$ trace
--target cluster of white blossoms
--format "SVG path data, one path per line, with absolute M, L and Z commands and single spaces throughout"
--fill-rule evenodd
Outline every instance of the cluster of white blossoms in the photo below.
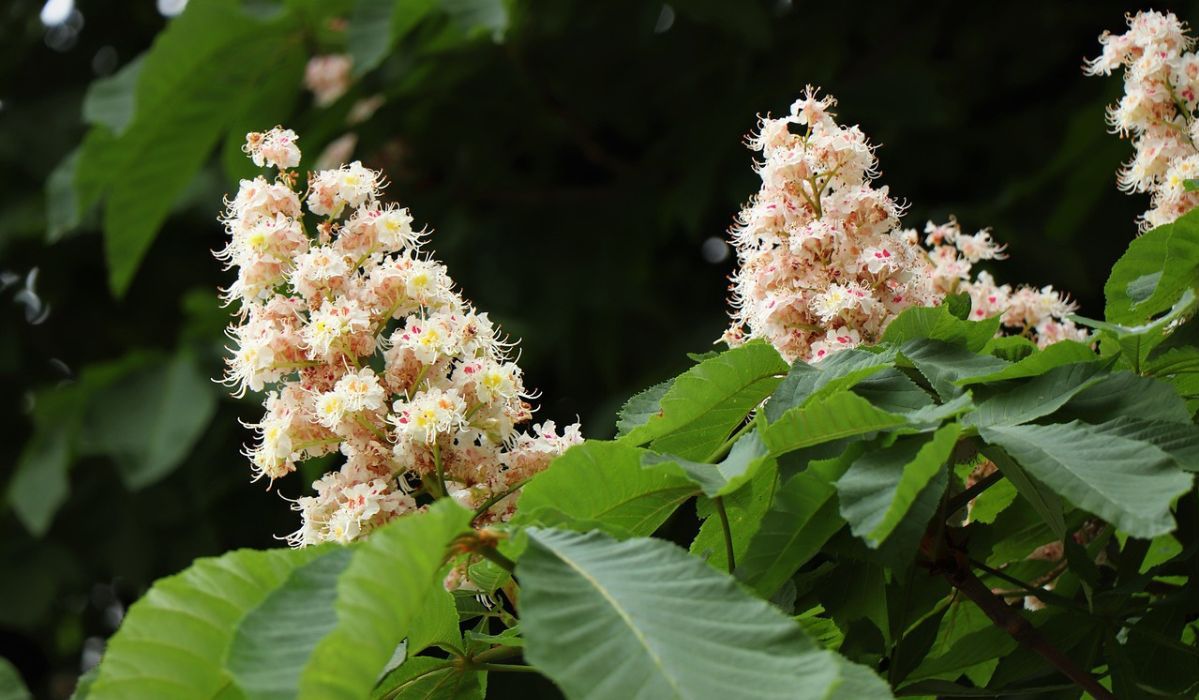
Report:
M 247 391 L 265 392 L 265 416 L 252 426 L 258 439 L 246 449 L 256 478 L 278 479 L 293 471 L 301 461 L 339 451 L 347 458 L 340 470 L 325 474 L 313 485 L 317 494 L 294 501 L 304 524 L 289 540 L 300 547 L 325 541 L 348 542 L 399 515 L 419 509 L 432 498 L 451 497 L 470 509 L 483 509 L 479 524 L 506 519 L 513 512 L 520 485 L 581 438 L 577 423 L 559 432 L 550 420 L 523 434 L 516 429 L 533 417 L 520 369 L 508 356 L 509 349 L 485 313 L 479 313 L 457 293 L 445 267 L 419 252 L 424 233 L 414 230 L 408 210 L 380 201 L 381 176 L 357 162 L 310 174 L 303 196 L 295 190 L 300 154 L 293 131 L 278 128 L 248 135 L 245 150 L 255 163 L 280 169 L 277 178 L 244 180 L 223 217 L 231 241 L 217 256 L 238 274 L 224 295 L 241 309 L 228 333 L 233 342 L 224 381 L 240 395 Z
M 928 225 L 925 250 L 916 231 L 899 229 L 902 207 L 891 198 L 886 187 L 872 186 L 879 172 L 873 147 L 859 128 L 838 125 L 831 110 L 836 100 L 810 89 L 793 104 L 787 117 L 762 119 L 757 133 L 749 136 L 749 147 L 763 155 L 756 167 L 762 182 L 760 191 L 741 212 L 731 233 L 741 266 L 732 278 L 733 323 L 722 339 L 732 347 L 750 338 L 766 338 L 788 360 L 818 361 L 838 351 L 879 341 L 887 324 L 908 306 L 938 306 L 949 293 L 968 292 L 973 300 L 972 315 L 979 318 L 1002 314 L 1004 323 L 1044 344 L 1064 338 L 1084 338 L 1086 334 L 1064 318 L 1073 308 L 1049 287 L 1039 290 L 996 285 L 986 273 L 970 278 L 973 264 L 1002 257 L 1002 249 L 986 231 L 971 235 L 963 234 L 957 224 Z
M 1195 112 L 1199 102 L 1199 55 L 1190 51 L 1195 41 L 1186 34 L 1186 26 L 1173 14 L 1147 11 L 1128 18 L 1128 31 L 1117 36 L 1106 32 L 1098 38 L 1104 50 L 1100 56 L 1085 63 L 1084 72 L 1089 75 L 1110 75 L 1115 69 L 1124 68 L 1125 91 L 1120 101 L 1108 108 L 1108 121 L 1113 133 L 1133 140 L 1134 156 L 1119 172 L 1118 184 L 1126 192 L 1151 193 L 1151 207 L 1138 221 L 1142 231 L 1171 222 L 1199 205 L 1199 192 L 1187 192 L 1186 181 L 1199 179 L 1199 127 Z

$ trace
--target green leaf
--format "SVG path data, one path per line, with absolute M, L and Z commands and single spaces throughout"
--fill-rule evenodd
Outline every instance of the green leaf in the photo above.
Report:
M 47 532 L 55 515 L 67 498 L 69 492 L 68 473 L 71 461 L 69 438 L 63 429 L 44 432 L 36 432 L 25 445 L 18 460 L 14 475 L 8 485 L 7 499 L 17 517 L 32 534 L 39 537 Z
M 353 72 L 355 76 L 361 76 L 379 64 L 396 44 L 437 6 L 436 0 L 358 0 L 351 15 L 347 31 L 347 45 L 353 61 Z
M 227 180 L 232 183 L 261 174 L 262 170 L 250 160 L 242 149 L 246 141 L 246 134 L 252 132 L 262 132 L 276 125 L 286 124 L 295 109 L 303 90 L 305 69 L 308 57 L 305 52 L 285 51 L 276 56 L 271 70 L 270 79 L 262 81 L 259 88 L 246 95 L 230 117 L 221 151 L 221 163 Z M 310 144 L 310 156 L 314 161 L 318 153 Z
M 643 425 L 653 416 L 660 412 L 660 401 L 672 385 L 673 379 L 652 386 L 632 396 L 623 406 L 618 413 L 616 425 L 617 429 L 617 437 L 622 437 L 637 427 Z
M 208 426 L 216 409 L 217 392 L 213 384 L 200 369 L 193 355 L 183 352 L 168 360 L 152 363 L 137 370 L 98 392 L 84 417 L 81 432 L 82 449 L 89 453 L 102 453 L 113 458 L 126 485 L 131 489 L 140 489 L 165 477 L 185 459 Z
M 928 381 L 943 399 L 948 399 L 963 393 L 958 383 L 969 377 L 995 373 L 1008 367 L 1008 362 L 992 356 L 980 354 L 964 347 L 937 340 L 917 339 L 903 344 L 900 351 Z
M 486 559 L 473 563 L 468 568 L 468 579 L 481 590 L 490 593 L 498 589 L 510 580 L 510 574 L 501 567 Z
M 114 135 L 120 135 L 129 125 L 135 114 L 135 93 L 144 62 L 145 53 L 128 63 L 111 76 L 98 79 L 89 86 L 82 107 L 84 120 L 89 124 L 106 126 Z
M 896 443 L 886 448 L 868 452 L 858 459 L 836 483 L 842 517 L 849 523 L 851 530 L 873 548 L 877 548 L 894 533 L 922 492 L 939 472 L 947 471 L 946 464 L 960 433 L 960 428 L 955 422 L 938 429 L 935 434 L 900 438 Z M 919 513 L 916 519 L 920 536 L 932 513 Z
M 866 378 L 854 385 L 851 390 L 879 409 L 889 412 L 903 414 L 922 409 L 933 404 L 932 396 L 901 371 L 894 368 L 888 368 Z
M 816 400 L 805 406 L 789 409 L 776 421 L 760 430 L 762 439 L 772 454 L 777 455 L 826 442 L 898 427 L 907 423 L 906 417 L 875 408 L 866 400 L 850 392 L 843 392 Z
M 1188 424 L 1192 422 L 1190 413 L 1184 400 L 1180 398 L 1169 384 L 1129 372 L 1116 372 L 1092 384 L 1073 398 L 1054 415 L 1055 419 L 1063 422 L 1076 418 L 1091 423 L 1101 423 L 1123 417 Z
M 388 674 L 371 693 L 370 698 L 393 700 L 483 700 L 482 674 L 474 672 L 464 672 L 445 659 L 429 657 L 412 657 Z
M 119 296 L 127 289 L 141 261 L 174 204 L 207 159 L 231 120 L 243 113 L 238 107 L 261 91 L 270 79 L 293 80 L 294 76 L 277 72 L 278 66 L 305 52 L 293 19 L 286 11 L 266 22 L 245 14 L 236 0 L 213 0 L 192 4 L 160 34 L 140 65 L 133 118 L 118 136 L 102 123 L 95 126 L 83 143 L 75 179 L 81 209 L 87 209 L 100 195 L 106 198 L 104 218 L 105 248 L 111 289 Z M 106 109 L 99 112 L 106 122 L 117 122 L 117 110 Z
M 1028 474 L 1024 468 L 1014 460 L 1002 449 L 993 445 L 984 445 L 981 451 L 999 470 L 1023 498 L 1038 514 L 1059 541 L 1066 537 L 1066 525 L 1060 497 L 1054 492 Z
M 241 550 L 216 558 L 200 559 L 180 574 L 160 580 L 132 607 L 108 645 L 97 677 L 88 694 L 89 700 L 135 697 L 157 697 L 210 699 L 216 696 L 234 681 L 224 666 L 239 622 L 287 580 L 292 572 L 322 554 L 324 550 L 313 548 L 298 550 L 281 549 L 261 551 Z
M 32 696 L 29 692 L 16 668 L 6 659 L 0 657 L 0 700 L 31 700 Z
M 1199 214 L 1191 212 L 1173 222 L 1151 230 L 1133 240 L 1124 254 L 1113 267 L 1104 289 L 1106 301 L 1105 317 L 1108 322 L 1123 324 L 1139 324 L 1170 308 L 1185 290 L 1194 286 L 1199 266 Z
M 85 213 L 80 207 L 74 185 L 80 154 L 78 147 L 65 157 L 48 176 L 46 182 L 46 241 L 52 244 L 61 240 L 78 227 Z
M 405 652 L 410 658 L 432 646 L 462 650 L 462 634 L 459 628 L 459 617 L 454 596 L 442 586 L 436 586 L 429 594 L 410 627 L 408 636 L 405 641 Z
M 1178 468 L 1190 472 L 1199 472 L 1199 427 L 1192 423 L 1188 424 L 1138 419 L 1126 416 L 1095 427 L 1103 433 L 1148 443 L 1163 451 L 1171 457 Z
M 723 353 L 716 357 L 702 362 L 676 378 L 660 400 L 659 411 L 644 423 L 630 430 L 621 440 L 630 444 L 641 445 L 655 440 L 655 450 L 677 454 L 687 459 L 704 460 L 720 446 L 734 428 L 744 420 L 745 416 L 773 391 L 788 367 L 771 345 L 755 341 Z
M 473 631 L 469 631 L 464 635 L 468 642 L 478 642 L 487 645 L 499 645 L 513 647 L 524 647 L 524 640 L 519 633 L 519 625 L 505 629 L 498 635 L 480 633 Z
M 94 398 L 106 388 L 122 380 L 142 365 L 159 361 L 156 355 L 133 350 L 118 360 L 86 366 L 76 382 L 39 391 L 33 395 L 32 421 L 35 429 L 21 453 L 14 476 L 8 485 L 7 498 L 17 516 L 32 533 L 38 536 L 47 531 L 58 509 L 66 499 L 69 489 L 67 474 L 75 454 L 82 415 Z
M 985 661 L 1003 656 L 1011 652 L 1017 645 L 1016 641 L 1005 631 L 993 623 L 982 610 L 969 601 L 961 600 L 950 604 L 946 613 L 941 619 L 936 638 L 924 659 L 908 677 L 908 681 L 940 677 L 957 678 L 963 670 Z
M 354 76 L 361 76 L 381 63 L 391 51 L 423 21 L 438 9 L 445 15 L 453 32 L 450 43 L 455 44 L 473 39 L 481 35 L 497 41 L 502 39 L 508 28 L 509 14 L 506 0 L 358 0 L 351 15 L 347 33 L 347 43 L 354 62 Z
M 802 406 L 817 392 L 830 393 L 849 387 L 893 365 L 896 352 L 894 348 L 890 348 L 881 353 L 873 353 L 856 348 L 834 354 L 816 365 L 810 365 L 798 360 L 793 364 L 786 376 L 771 395 L 764 412 L 769 421 L 776 421 L 787 409 Z
M 991 527 L 974 529 L 971 539 L 971 549 L 980 554 L 985 553 L 985 563 L 994 568 L 1001 568 L 1006 565 L 1024 560 L 1037 549 L 1049 543 L 1062 541 L 1049 526 L 1042 515 L 1025 499 L 1015 499 L 1011 506 L 996 515 Z M 1071 520 L 1064 526 L 1068 531 L 1090 515 L 1074 509 L 1071 513 Z M 990 493 L 996 486 L 985 492 Z
M 793 476 L 775 491 L 773 500 L 757 531 L 750 540 L 746 553 L 737 561 L 736 576 L 753 588 L 764 598 L 770 597 L 808 561 L 816 554 L 827 540 L 845 524 L 838 512 L 834 487 L 813 468 Z
M 1194 289 L 1187 288 L 1166 313 L 1147 323 L 1132 326 L 1092 320 L 1076 315 L 1069 316 L 1075 322 L 1101 331 L 1099 338 L 1101 350 L 1114 344 L 1119 348 L 1122 359 L 1139 373 L 1142 366 L 1159 345 L 1171 340 L 1171 345 L 1176 344 L 1179 336 L 1177 326 L 1186 323 L 1199 309 L 1199 296 Z
M 320 640 L 337 625 L 337 617 L 335 609 L 338 579 L 350 563 L 353 550 L 335 545 L 320 548 L 320 554 L 291 572 L 287 579 L 240 622 L 229 651 L 227 667 L 237 686 L 249 696 L 256 698 L 294 698 L 298 690 L 298 676 Z
M 1022 336 L 998 336 L 988 341 L 982 352 L 995 356 L 1010 362 L 1018 362 L 1029 357 L 1038 351 L 1037 345 L 1029 339 Z
M 1175 524 L 1169 509 L 1173 500 L 1191 487 L 1193 477 L 1178 470 L 1170 456 L 1152 445 L 1105 432 L 1097 427 L 1075 421 L 1066 424 L 981 427 L 980 433 L 987 442 L 1001 446 L 1035 477 L 1074 505 L 1102 517 L 1133 536 L 1149 538 L 1170 532 Z
M 1194 345 L 1179 345 L 1162 352 L 1142 365 L 1142 371 L 1146 374 L 1171 385 L 1175 393 L 1185 400 L 1188 412 L 1193 414 L 1199 411 L 1199 348 Z M 1179 337 L 1176 333 L 1171 339 Z
M 554 509 L 573 518 L 611 525 L 623 532 L 635 535 L 650 535 L 684 502 L 700 491 L 684 476 L 668 470 L 643 469 L 640 462 L 645 451 L 620 442 L 588 441 L 570 449 L 534 478 L 522 489 L 516 523 L 528 523 L 541 508 Z
M 642 468 L 658 468 L 664 465 L 674 465 L 688 479 L 700 487 L 708 498 L 724 496 L 735 491 L 749 481 L 769 459 L 768 450 L 756 431 L 742 436 L 732 447 L 725 459 L 716 464 L 695 462 L 672 455 L 662 455 L 650 452 L 643 453 Z
M 1094 361 L 1098 359 L 1094 351 L 1089 346 L 1076 341 L 1064 340 L 1052 344 L 1038 351 L 993 373 L 966 377 L 958 381 L 958 385 L 966 385 L 996 382 L 1038 376 L 1043 374 L 1059 366 Z
M 75 687 L 69 700 L 88 700 L 92 686 L 97 678 L 99 669 L 98 666 L 93 666 L 91 669 L 81 675 L 78 679 Z
M 569 698 L 585 700 L 741 697 L 751 687 L 755 698 L 836 697 L 845 698 L 890 697 L 886 686 L 870 672 L 816 646 L 795 623 L 766 602 L 749 595 L 732 580 L 665 541 L 645 539 L 615 541 L 599 533 L 582 534 L 563 531 L 531 529 L 529 548 L 518 564 L 517 575 L 523 584 L 522 628 L 526 641 L 526 657 L 561 687 Z
M 912 307 L 903 311 L 888 324 L 883 336 L 883 342 L 898 345 L 909 341 L 923 339 L 941 341 L 951 344 L 964 345 L 970 352 L 980 352 L 998 332 L 1001 318 L 995 317 L 979 322 L 959 320 L 944 306 L 940 307 Z
M 844 635 L 833 620 L 821 615 L 825 612 L 822 606 L 818 605 L 793 618 L 803 628 L 805 632 L 824 648 L 835 651 L 839 649 L 844 640 Z
M 440 0 L 441 9 L 449 16 L 452 23 L 457 26 L 467 40 L 478 36 L 485 36 L 498 43 L 503 39 L 508 27 L 509 15 L 506 0 Z
M 447 545 L 457 535 L 468 527 L 471 514 L 447 498 L 437 502 L 425 512 L 399 518 L 373 534 L 358 546 L 353 558 L 338 581 L 336 606 L 337 625 L 319 642 L 299 678 L 299 698 L 360 698 L 368 694 L 399 643 L 408 635 L 424 604 L 434 590 L 442 585 L 439 575 Z
M 1006 382 L 994 388 L 1000 392 L 979 403 L 976 410 L 966 419 L 966 423 L 980 426 L 995 425 L 1012 425 L 1028 422 L 1053 413 L 1077 395 L 1107 378 L 1098 363 L 1088 362 L 1055 367 L 1038 376 L 1023 382 Z
M 734 557 L 739 563 L 767 512 L 777 486 L 778 472 L 773 459 L 762 466 L 745 487 L 724 498 L 724 504 L 730 527 Z M 690 552 L 722 572 L 729 570 L 723 527 L 711 501 L 704 499 L 697 502 L 697 513 L 705 519 L 690 546 Z

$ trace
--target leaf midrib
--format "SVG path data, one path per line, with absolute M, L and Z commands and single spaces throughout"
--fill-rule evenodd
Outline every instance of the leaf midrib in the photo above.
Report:
M 656 668 L 658 668 L 673 690 L 676 697 L 682 697 L 681 689 L 674 677 L 667 672 L 665 665 L 640 629 L 635 625 L 633 620 L 629 614 L 596 578 L 592 576 L 572 559 L 556 549 L 552 549 L 553 554 L 566 564 L 595 589 L 610 605 L 644 649 Z

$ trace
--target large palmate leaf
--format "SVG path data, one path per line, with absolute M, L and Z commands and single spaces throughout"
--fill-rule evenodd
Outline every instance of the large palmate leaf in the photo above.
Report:
M 1006 382 L 994 388 L 995 394 L 980 404 L 965 421 L 976 425 L 1013 425 L 1030 421 L 1051 414 L 1076 396 L 1105 378 L 1098 363 L 1087 362 L 1059 366 L 1031 379 L 1021 382 Z
M 787 375 L 774 391 L 764 409 L 765 416 L 771 421 L 775 421 L 788 409 L 802 405 L 817 392 L 830 393 L 849 387 L 893 365 L 896 352 L 895 348 L 889 348 L 880 353 L 872 353 L 856 348 L 833 354 L 815 366 L 799 361 L 793 364 Z
M 1195 286 L 1199 267 L 1199 213 L 1191 212 L 1171 223 L 1156 228 L 1133 240 L 1124 254 L 1113 267 L 1104 289 L 1106 301 L 1105 315 L 1107 322 L 1123 324 L 1139 324 L 1170 308 L 1184 291 Z
M 721 446 L 732 430 L 744 420 L 745 416 L 773 391 L 788 368 L 774 348 L 762 342 L 752 342 L 706 360 L 676 378 L 659 400 L 657 410 L 648 416 L 645 422 L 628 430 L 621 440 L 630 444 L 640 445 L 654 441 L 655 450 L 676 454 L 687 459 L 704 460 Z
M 657 469 L 643 469 L 641 463 L 645 451 L 620 442 L 588 441 L 570 449 L 524 487 L 519 502 L 518 522 L 535 522 L 538 511 L 548 509 L 578 520 L 592 521 L 599 526 L 610 525 L 622 534 L 649 535 L 686 500 L 698 493 L 699 489 L 686 477 L 676 471 Z
M 145 56 L 132 81 L 127 74 L 99 85 L 90 100 L 91 115 L 99 119 L 80 151 L 75 170 L 76 206 L 82 212 L 104 196 L 105 248 L 112 290 L 120 295 L 127 288 L 141 260 L 175 202 L 209 156 L 234 119 L 246 117 L 242 105 L 254 99 L 268 81 L 296 81 L 299 77 L 294 67 L 301 65 L 305 51 L 298 24 L 288 11 L 266 20 L 250 16 L 233 0 L 212 0 L 189 5 L 184 13 L 168 25 Z M 118 89 L 135 87 L 132 118 Z M 276 108 L 270 104 L 270 113 L 262 118 L 278 118 Z M 128 124 L 119 134 L 109 127 Z
M 749 544 L 747 551 L 737 564 L 736 575 L 764 597 L 770 597 L 805 563 L 815 555 L 823 545 L 844 523 L 838 512 L 835 488 L 813 467 L 796 475 L 780 486 L 774 494 L 774 499 Z
M 732 447 L 726 458 L 717 464 L 696 462 L 672 455 L 662 455 L 646 451 L 642 458 L 642 466 L 648 468 L 664 468 L 667 464 L 677 467 L 684 476 L 700 487 L 706 496 L 712 498 L 729 494 L 748 482 L 769 459 L 768 450 L 757 432 L 750 432 L 739 439 Z
M 903 414 L 922 409 L 933 404 L 933 397 L 899 369 L 888 368 L 869 376 L 856 383 L 852 388 L 852 392 L 864 398 L 875 407 L 889 412 Z
M 906 342 L 901 348 L 902 353 L 928 381 L 942 398 L 948 399 L 963 393 L 958 383 L 971 376 L 992 374 L 1005 369 L 1009 363 L 993 356 L 979 354 L 963 346 L 933 339 L 919 339 Z
M 213 698 L 234 682 L 225 665 L 238 624 L 297 569 L 328 552 L 321 547 L 298 550 L 236 551 L 217 558 L 199 560 L 182 573 L 160 580 L 132 607 L 108 645 L 96 679 L 89 691 L 88 699 L 140 697 Z
M 865 399 L 853 393 L 843 392 L 815 400 L 805 406 L 789 409 L 777 420 L 760 430 L 763 441 L 772 454 L 777 455 L 823 443 L 901 426 L 909 422 L 906 417 L 875 408 Z
M 938 429 L 935 434 L 906 437 L 886 448 L 868 451 L 857 460 L 836 483 L 841 514 L 855 534 L 876 548 L 893 534 L 917 501 L 921 493 L 934 479 L 938 472 L 948 472 L 947 462 L 960 433 L 960 427 L 955 422 Z M 932 513 L 921 513 L 916 524 L 918 538 Z
M 616 424 L 618 437 L 622 437 L 632 430 L 645 423 L 660 410 L 660 401 L 673 384 L 673 379 L 655 385 L 641 391 L 629 398 L 619 411 Z
M 1097 426 L 1103 433 L 1149 443 L 1171 456 L 1179 469 L 1192 472 L 1199 472 L 1199 427 L 1192 423 L 1180 423 L 1139 419 L 1130 417 L 1123 417 Z
M 1075 418 L 1090 423 L 1102 423 L 1122 417 L 1178 423 L 1191 423 L 1191 416 L 1185 402 L 1170 385 L 1164 382 L 1125 371 L 1110 374 L 1089 385 L 1063 406 L 1053 417 L 1061 423 Z
M 741 698 L 751 688 L 755 698 L 890 698 L 888 689 L 873 673 L 815 645 L 795 623 L 766 602 L 748 595 L 732 578 L 718 572 L 665 541 L 642 539 L 615 541 L 601 534 L 531 529 L 529 548 L 518 564 L 517 574 L 522 582 L 522 627 L 526 640 L 526 657 L 558 684 L 571 699 Z
M 1072 364 L 1095 361 L 1099 358 L 1090 347 L 1082 343 L 1070 340 L 1062 340 L 1037 351 L 993 373 L 966 377 L 957 382 L 961 385 L 987 383 L 1038 376 L 1056 367 Z
M 967 321 L 955 317 L 945 305 L 938 307 L 912 307 L 904 311 L 888 324 L 883 336 L 883 342 L 898 345 L 914 340 L 928 339 L 963 346 L 972 353 L 981 351 L 996 334 L 1000 323 L 1000 317 L 995 317 L 981 321 Z
M 399 643 L 409 634 L 431 592 L 442 585 L 439 575 L 449 541 L 468 527 L 471 514 L 448 499 L 442 499 L 423 514 L 402 517 L 375 533 L 360 545 L 337 582 L 336 625 L 318 643 L 298 679 L 299 697 L 328 699 L 343 698 L 360 698 L 368 694 Z
M 1039 425 L 993 426 L 980 428 L 980 434 L 988 442 L 1000 446 L 1035 477 L 1068 501 L 1111 522 L 1131 535 L 1148 538 L 1167 533 L 1175 527 L 1170 508 L 1172 501 L 1190 488 L 1194 477 L 1178 470 L 1172 457 L 1151 444 L 1130 439 L 1078 421 L 1063 424 Z
M 334 546 L 318 557 L 295 569 L 282 584 L 242 620 L 234 637 L 227 666 L 237 685 L 250 698 L 287 698 L 296 696 L 299 675 L 317 643 L 337 625 L 336 604 L 338 579 L 350 562 L 354 550 Z

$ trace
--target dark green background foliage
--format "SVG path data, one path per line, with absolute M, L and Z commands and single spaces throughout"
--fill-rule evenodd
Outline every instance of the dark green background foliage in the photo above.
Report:
M 63 698 L 74 684 L 85 642 L 110 635 L 119 605 L 198 556 L 268 545 L 294 527 L 286 502 L 260 486 L 247 486 L 248 466 L 236 453 L 247 434 L 234 419 L 254 419 L 257 402 L 221 399 L 218 374 L 225 317 L 214 291 L 228 279 L 208 252 L 223 245 L 216 216 L 232 175 L 242 175 L 226 135 L 283 122 L 299 131 L 309 164 L 320 148 L 344 131 L 344 117 L 354 99 L 382 93 L 387 103 L 357 130 L 358 156 L 391 179 L 389 194 L 435 231 L 430 246 L 469 296 L 523 342 L 521 360 L 529 384 L 545 392 L 540 418 L 582 419 L 589 436 L 606 437 L 618 406 L 630 394 L 688 366 L 684 352 L 706 350 L 723 329 L 725 282 L 733 260 L 706 262 L 702 244 L 721 237 L 741 204 L 757 189 L 742 138 L 759 113 L 784 111 L 806 83 L 839 97 L 845 123 L 858 123 L 881 147 L 882 183 L 910 204 L 909 226 L 955 213 L 968 230 L 991 225 L 1012 258 L 995 268 L 1002 281 L 1054 285 L 1073 293 L 1085 315 L 1102 318 L 1102 284 L 1132 235 L 1146 199 L 1116 193 L 1114 172 L 1129 147 L 1104 132 L 1103 107 L 1120 92 L 1119 80 L 1083 79 L 1081 59 L 1097 52 L 1097 34 L 1119 28 L 1124 3 L 915 4 L 678 1 L 667 12 L 659 2 L 443 2 L 417 21 L 348 96 L 324 110 L 296 90 L 303 59 L 344 47 L 344 36 L 329 29 L 329 14 L 354 15 L 354 2 L 293 2 L 274 19 L 245 18 L 203 25 L 213 45 L 198 69 L 214 106 L 186 154 L 176 147 L 177 135 L 138 112 L 127 132 L 147 139 L 134 163 L 50 176 L 85 137 L 84 91 L 146 51 L 166 24 L 151 3 L 78 2 L 85 23 L 72 41 L 47 36 L 36 1 L 0 6 L 0 270 L 20 277 L 0 293 L 1 450 L 11 502 L 0 518 L 0 655 L 12 659 L 38 694 Z M 35 290 L 50 315 L 33 325 L 25 312 L 33 307 L 23 276 L 38 268 Z M 274 16 L 271 2 L 246 2 L 255 18 Z M 122 112 L 91 112 L 91 122 L 120 123 Z M 297 496 L 307 477 L 279 484 L 280 493 Z

